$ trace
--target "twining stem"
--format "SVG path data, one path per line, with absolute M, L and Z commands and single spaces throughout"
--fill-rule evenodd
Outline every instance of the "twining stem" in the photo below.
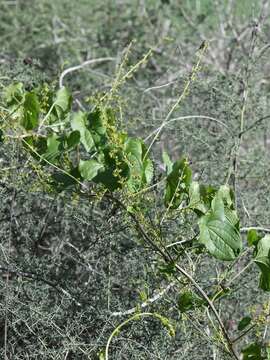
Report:
M 112 340 L 116 335 L 118 335 L 122 328 L 130 322 L 134 320 L 137 320 L 144 317 L 153 317 L 161 321 L 161 322 L 164 326 L 166 321 L 166 326 L 169 327 L 170 332 L 173 332 L 173 328 L 170 325 L 168 319 L 164 317 L 157 313 L 154 313 L 146 312 L 144 313 L 138 313 L 136 314 L 124 321 L 115 328 L 111 334 L 107 342 L 105 350 L 105 360 L 108 360 L 109 358 L 109 347 Z

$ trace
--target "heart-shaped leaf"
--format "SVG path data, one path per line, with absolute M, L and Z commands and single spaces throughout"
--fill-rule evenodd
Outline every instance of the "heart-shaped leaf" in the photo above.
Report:
M 221 260 L 234 260 L 239 254 L 242 248 L 242 243 L 238 227 L 237 228 L 236 221 L 238 224 L 238 219 L 236 216 L 235 212 L 224 207 L 222 197 L 219 192 L 212 201 L 211 208 L 208 213 L 200 218 L 199 223 L 200 233 L 199 242 L 205 245 L 210 254 Z
M 85 161 L 81 160 L 79 166 L 79 171 L 81 175 L 84 179 L 89 181 L 96 177 L 98 173 L 102 168 L 103 170 L 103 165 L 98 162 L 95 160 L 87 160 Z
M 190 186 L 189 191 L 189 202 L 188 207 L 192 209 L 197 211 L 197 213 L 205 214 L 206 213 L 208 209 L 206 204 L 203 202 L 203 198 L 201 194 L 201 187 L 199 183 L 195 181 L 193 181 Z
M 151 160 L 148 156 L 145 156 L 147 150 L 145 144 L 140 139 L 136 138 L 128 138 L 126 141 L 124 150 L 125 152 L 130 173 L 129 179 L 127 183 L 130 190 L 134 192 L 138 191 L 143 188 L 143 186 L 151 183 L 153 176 L 153 164 Z
M 74 114 L 71 120 L 71 126 L 74 131 L 76 130 L 79 131 L 80 135 L 80 140 L 84 147 L 87 152 L 89 152 L 94 146 L 94 141 L 90 132 L 87 128 L 86 125 L 86 117 L 87 115 L 82 112 L 77 112 L 79 113 Z
M 72 97 L 69 91 L 64 87 L 62 87 L 57 91 L 55 100 L 54 102 L 55 108 L 58 118 L 63 118 L 67 112 L 69 112 L 71 108 L 72 98 Z

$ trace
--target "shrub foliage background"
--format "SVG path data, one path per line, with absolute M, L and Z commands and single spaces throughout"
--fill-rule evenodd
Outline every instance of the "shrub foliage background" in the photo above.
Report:
M 164 175 L 162 153 L 165 149 L 175 161 L 184 154 L 189 158 L 195 180 L 218 187 L 228 181 L 235 190 L 242 237 L 246 245 L 248 227 L 259 227 L 261 237 L 269 230 L 269 121 L 268 117 L 269 78 L 268 49 L 269 27 L 267 2 L 228 2 L 192 1 L 179 5 L 177 1 L 122 1 L 109 2 L 85 1 L 18 1 L 5 1 L 1 3 L 0 37 L 1 41 L 1 135 L 14 135 L 12 117 L 6 119 L 8 85 L 20 82 L 28 92 L 39 87 L 39 94 L 50 103 L 50 97 L 58 90 L 58 80 L 63 70 L 86 60 L 104 57 L 113 59 L 84 67 L 65 76 L 64 83 L 73 93 L 72 111 L 91 110 L 104 94 L 115 88 L 109 103 L 116 109 L 117 125 L 131 136 L 140 137 L 149 145 L 152 140 L 147 137 L 159 127 L 183 90 L 198 56 L 198 48 L 204 38 L 210 41 L 200 69 L 169 124 L 164 127 L 151 151 L 155 172 L 152 184 L 157 183 Z M 13 359 L 97 359 L 114 328 L 127 317 L 124 313 L 166 289 L 163 295 L 142 310 L 165 315 L 176 329 L 176 337 L 170 338 L 160 322 L 153 318 L 132 322 L 123 329 L 111 345 L 110 359 L 219 359 L 232 358 L 220 349 L 222 342 L 211 311 L 206 306 L 194 306 L 194 289 L 183 277 L 174 285 L 173 271 L 142 241 L 131 220 L 122 209 L 104 198 L 102 187 L 98 201 L 90 201 L 71 189 L 57 193 L 48 183 L 51 169 L 32 159 L 18 141 L 6 136 L 0 147 L 1 173 L 1 246 L 0 250 L 1 290 L 0 330 L 1 356 Z M 195 242 L 170 248 L 181 264 L 209 295 L 220 285 L 231 288 L 226 297 L 216 301 L 216 306 L 229 334 L 238 337 L 250 326 L 239 325 L 240 319 L 252 317 L 252 330 L 236 344 L 240 350 L 253 344 L 254 359 L 263 358 L 269 341 L 269 297 L 258 287 L 259 269 L 252 260 L 253 247 L 249 247 L 234 267 L 209 257 Z M 175 211 L 162 225 L 162 234 L 166 235 L 166 245 L 198 237 L 193 215 L 178 216 Z M 157 186 L 154 193 L 143 194 L 140 205 L 148 222 L 154 227 L 163 202 L 162 187 Z M 117 75 L 122 76 L 145 56 L 151 46 L 153 52 L 123 84 L 117 83 Z M 206 116 L 219 120 L 214 122 L 209 118 L 187 118 L 192 115 Z M 43 106 L 44 112 L 49 110 L 46 100 Z M 232 287 L 226 282 L 235 277 Z M 243 100 L 245 110 L 242 124 Z

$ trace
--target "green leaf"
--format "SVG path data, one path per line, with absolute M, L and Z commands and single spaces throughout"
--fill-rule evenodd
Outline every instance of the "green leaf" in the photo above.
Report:
M 91 130 L 92 131 L 96 132 L 99 135 L 104 135 L 106 132 L 106 127 L 104 123 L 104 119 L 102 119 L 102 112 L 99 110 L 101 109 L 96 109 L 96 110 L 88 114 L 87 118 L 88 124 L 87 124 Z
M 225 216 L 230 223 L 239 231 L 240 231 L 240 223 L 236 210 L 231 210 L 225 207 L 224 213 L 225 211 Z
M 240 321 L 238 325 L 238 330 L 241 331 L 245 329 L 251 322 L 252 321 L 251 317 L 247 316 L 245 317 L 243 317 Z
M 229 186 L 227 185 L 223 185 L 219 188 L 218 192 L 222 199 L 225 206 L 231 209 L 235 208 L 234 207 L 234 196 L 233 192 Z
M 167 177 L 165 192 L 165 204 L 166 206 L 174 209 L 178 208 L 184 199 L 188 197 L 189 187 L 191 183 L 192 173 L 187 161 L 185 158 L 184 158 L 174 162 L 172 170 Z
M 119 188 L 123 187 L 123 185 L 129 176 L 129 168 L 124 157 L 122 148 L 112 146 L 108 146 L 101 151 L 98 156 L 98 161 L 104 165 L 104 170 L 99 172 L 95 179 L 93 179 L 96 183 L 100 183 L 104 185 L 108 190 L 113 191 Z
M 99 356 L 99 360 L 105 360 L 105 356 L 103 351 L 102 351 L 97 355 Z
M 41 157 L 46 153 L 47 147 L 47 139 L 43 137 L 39 137 L 30 136 L 23 138 L 23 145 L 26 150 L 30 152 L 30 153 L 35 159 L 40 160 L 40 156 Z M 36 152 L 32 151 L 33 148 Z M 39 156 L 36 154 L 37 152 L 39 155 Z
M 27 151 L 29 151 L 34 158 L 41 161 L 41 163 L 45 164 L 45 162 L 41 160 L 44 159 L 52 163 L 59 157 L 61 153 L 60 150 L 61 141 L 59 137 L 55 134 L 53 134 L 47 137 L 48 138 L 42 137 L 31 136 L 24 138 L 23 144 Z M 30 149 L 32 149 L 33 148 L 36 152 L 36 153 Z
M 95 146 L 94 141 L 90 132 L 87 128 L 86 126 L 86 122 L 87 114 L 86 114 L 82 112 L 77 112 L 79 113 L 74 114 L 71 120 L 71 126 L 74 131 L 76 130 L 79 131 L 80 135 L 80 140 L 84 147 L 87 152 L 89 152 Z
M 38 100 L 37 96 L 34 92 L 30 92 L 25 95 L 25 98 L 23 106 L 23 117 L 22 115 L 21 125 L 27 130 L 31 130 L 35 128 L 38 124 L 39 120 L 39 111 L 40 109 Z
M 262 353 L 261 355 L 261 350 L 262 350 L 260 345 L 256 343 L 251 343 L 245 348 L 241 351 L 243 355 L 243 360 L 263 360 Z
M 55 100 L 54 102 L 55 108 L 58 118 L 62 118 L 70 111 L 72 102 L 72 97 L 69 91 L 64 87 L 62 87 L 57 91 Z
M 80 132 L 77 130 L 75 130 L 71 132 L 68 136 L 66 140 L 68 149 L 71 149 L 77 146 L 80 142 Z
M 169 175 L 171 172 L 173 168 L 173 163 L 170 158 L 167 152 L 165 151 L 163 151 L 162 156 L 163 162 L 165 166 L 165 170 L 167 175 Z
M 259 267 L 261 271 L 261 274 L 259 283 L 259 287 L 265 291 L 270 291 L 270 235 L 266 235 L 258 242 L 256 255 L 254 261 Z
M 229 209 L 225 209 L 221 194 L 217 194 L 212 201 L 211 208 L 208 213 L 199 219 L 199 223 L 200 233 L 199 242 L 205 245 L 210 254 L 217 258 L 217 259 L 230 261 L 235 259 L 239 254 L 242 248 L 242 243 L 239 231 L 235 224 L 235 214 L 231 213 Z
M 207 212 L 208 208 L 203 202 L 201 194 L 201 187 L 199 183 L 195 181 L 191 183 L 189 190 L 189 202 L 188 207 L 194 210 L 196 210 L 200 213 L 204 214 Z
M 103 165 L 98 162 L 95 160 L 85 160 L 87 161 L 80 160 L 79 166 L 79 170 L 81 175 L 84 179 L 89 181 L 96 177 L 98 173 L 102 168 L 103 170 Z
M 200 186 L 200 192 L 201 198 L 205 206 L 208 210 L 211 208 L 211 203 L 213 199 L 217 192 L 217 189 L 212 186 L 208 185 L 203 185 L 202 183 Z
M 151 160 L 152 159 L 147 158 L 143 161 L 142 170 L 142 179 L 143 185 L 146 184 L 150 184 L 153 178 L 154 173 L 154 169 L 153 164 Z
M 125 151 L 127 154 L 131 154 L 138 162 L 141 162 L 142 161 L 143 153 L 143 144 L 141 140 L 137 138 L 131 138 L 131 137 L 127 139 L 125 146 Z
M 260 237 L 255 229 L 250 229 L 247 234 L 247 238 L 248 246 L 256 245 L 254 246 L 256 246 L 261 237 Z
M 130 173 L 129 179 L 127 183 L 130 190 L 134 192 L 138 191 L 146 185 L 151 183 L 153 176 L 153 164 L 151 160 L 148 156 L 145 156 L 147 149 L 144 143 L 140 139 L 136 138 L 127 138 L 124 149 L 125 152 Z
M 58 157 L 60 154 L 59 147 L 61 143 L 60 139 L 59 138 L 56 134 L 51 134 L 47 139 L 47 149 L 44 155 L 42 156 L 48 161 L 53 163 Z
M 267 360 L 270 360 L 270 347 L 269 345 L 266 349 L 267 356 Z
M 112 129 L 115 130 L 115 116 L 113 110 L 109 109 L 100 108 L 96 108 L 95 110 L 88 114 L 87 119 L 87 127 L 90 130 L 96 146 L 97 148 L 106 146 L 106 144 L 108 144 L 109 135 L 107 131 L 111 132 Z
M 194 293 L 190 291 L 187 291 L 180 294 L 178 301 L 178 307 L 181 312 L 184 312 L 195 309 L 195 308 L 200 306 L 204 304 L 204 301 L 200 298 Z

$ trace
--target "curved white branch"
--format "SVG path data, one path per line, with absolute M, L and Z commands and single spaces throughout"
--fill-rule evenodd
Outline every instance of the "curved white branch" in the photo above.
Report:
M 137 312 L 139 307 L 141 309 L 142 309 L 148 306 L 158 300 L 176 284 L 176 281 L 173 281 L 165 288 L 159 292 L 151 298 L 147 299 L 148 300 L 139 305 L 128 310 L 121 312 L 114 312 L 110 315 L 115 316 L 123 316 L 130 315 Z
M 198 118 L 199 119 L 209 120 L 217 123 L 222 126 L 226 128 L 226 129 L 230 134 L 230 130 L 228 126 L 223 122 L 215 118 L 209 116 L 199 115 L 187 115 L 189 116 L 185 116 L 174 118 L 166 122 L 163 122 L 161 126 L 157 128 L 143 140 L 146 141 L 150 138 L 157 133 L 160 133 L 163 128 L 173 122 L 181 120 L 194 119 Z
M 63 80 L 66 75 L 70 73 L 81 69 L 86 66 L 96 63 L 109 61 L 113 61 L 116 59 L 112 57 L 105 57 L 103 58 L 99 58 L 88 60 L 79 65 L 68 68 L 63 71 L 60 76 L 59 81 L 59 86 L 60 88 L 63 87 Z

